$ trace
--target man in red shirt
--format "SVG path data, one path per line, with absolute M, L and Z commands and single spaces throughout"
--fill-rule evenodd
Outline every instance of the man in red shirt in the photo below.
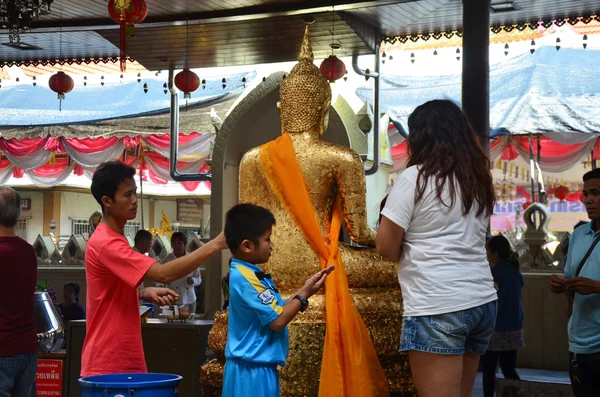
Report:
M 33 302 L 37 273 L 37 265 L 36 256 L 32 246 L 15 234 L 14 228 L 20 216 L 21 202 L 20 194 L 8 187 L 0 187 L 0 396 L 34 397 L 36 393 L 35 383 L 37 368 L 37 339 L 33 311 Z
M 137 290 L 143 279 L 166 284 L 186 276 L 205 262 L 210 256 L 227 247 L 223 234 L 188 255 L 162 265 L 151 258 L 136 252 L 131 248 L 123 234 L 125 223 L 137 216 L 137 199 L 134 169 L 120 162 L 108 162 L 100 165 L 93 176 L 91 190 L 95 199 L 102 206 L 103 218 L 88 242 L 85 255 L 87 288 L 87 332 L 83 348 L 81 376 L 117 373 L 134 373 L 147 372 L 143 350 L 139 312 L 139 300 L 151 301 L 161 305 L 173 304 L 179 296 L 171 289 L 150 287 Z

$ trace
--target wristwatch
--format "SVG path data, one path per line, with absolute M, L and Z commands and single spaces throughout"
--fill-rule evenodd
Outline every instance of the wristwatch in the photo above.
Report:
M 300 312 L 304 312 L 307 308 L 309 303 L 307 299 L 299 295 L 296 295 L 292 298 L 299 300 L 301 304 L 300 308 Z

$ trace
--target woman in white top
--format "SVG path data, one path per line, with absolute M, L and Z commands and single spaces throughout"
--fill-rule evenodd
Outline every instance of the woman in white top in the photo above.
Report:
M 180 297 L 177 304 L 181 304 L 186 305 L 190 314 L 194 314 L 196 310 L 196 300 L 195 287 L 201 284 L 202 280 L 200 270 L 196 269 L 194 272 L 183 278 L 175 281 L 166 286 L 167 287 L 177 292 Z M 183 232 L 174 232 L 171 237 L 171 244 L 173 252 L 165 257 L 163 261 L 163 264 L 185 255 L 186 255 L 187 237 Z
M 409 158 L 408 167 L 397 179 L 387 199 L 376 239 L 377 250 L 387 259 L 399 262 L 399 281 L 402 288 L 404 310 L 400 350 L 408 352 L 414 381 L 420 397 L 465 397 L 471 395 L 480 356 L 485 353 L 494 329 L 497 296 L 487 259 L 485 245 L 486 233 L 495 200 L 489 161 L 479 140 L 460 108 L 450 101 L 436 100 L 421 105 L 409 117 L 408 124 L 410 133 L 408 138 Z

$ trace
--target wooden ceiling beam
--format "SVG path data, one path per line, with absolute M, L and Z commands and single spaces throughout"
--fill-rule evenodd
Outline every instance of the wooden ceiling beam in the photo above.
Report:
M 207 24 L 256 20 L 276 17 L 297 16 L 314 14 L 334 11 L 349 11 L 363 8 L 374 7 L 418 1 L 413 0 L 312 0 L 310 1 L 302 1 L 274 3 L 269 3 L 261 5 L 204 12 L 195 12 L 171 14 L 148 15 L 142 24 L 136 25 L 136 29 L 151 28 L 170 26 L 181 26 L 187 24 Z M 58 30 L 67 31 L 98 30 L 119 29 L 119 25 L 114 23 L 106 14 L 106 17 L 98 18 L 70 19 L 42 19 L 32 22 L 32 29 L 38 32 L 53 32 Z

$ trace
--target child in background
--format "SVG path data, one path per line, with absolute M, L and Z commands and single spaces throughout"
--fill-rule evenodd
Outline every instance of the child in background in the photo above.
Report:
M 266 397 L 279 397 L 280 390 L 277 366 L 284 366 L 287 358 L 289 345 L 287 325 L 298 313 L 306 310 L 309 298 L 321 288 L 334 267 L 330 266 L 320 271 L 306 281 L 304 285 L 291 299 L 283 300 L 270 275 L 263 273 L 259 265 L 265 263 L 269 260 L 273 246 L 270 238 L 275 219 L 272 213 L 264 208 L 250 204 L 241 204 L 232 208 L 226 215 L 225 234 L 227 244 L 233 256 L 230 263 L 229 291 L 230 295 L 228 338 L 225 353 L 227 360 L 224 373 L 222 397 L 241 397 L 251 395 Z
M 498 234 L 487 241 L 486 248 L 488 260 L 492 268 L 492 273 L 498 293 L 498 306 L 495 330 L 491 338 L 490 344 L 486 352 L 481 358 L 483 370 L 483 381 L 484 397 L 494 397 L 496 372 L 498 362 L 505 379 L 520 379 L 516 370 L 517 350 L 524 347 L 523 320 L 523 312 L 521 303 L 524 281 L 519 268 L 518 254 L 513 251 L 507 238 Z

